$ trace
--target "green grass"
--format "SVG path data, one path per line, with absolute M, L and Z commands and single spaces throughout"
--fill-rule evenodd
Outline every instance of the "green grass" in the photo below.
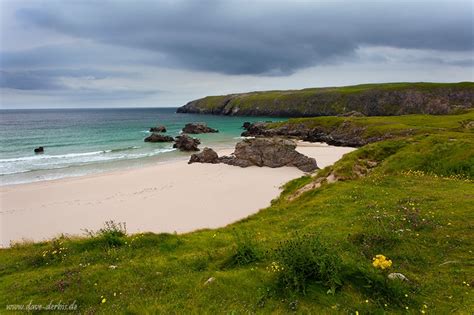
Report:
M 147 233 L 126 236 L 121 227 L 111 225 L 85 238 L 61 238 L 48 242 L 18 245 L 0 251 L 0 311 L 8 304 L 47 304 L 51 301 L 70 303 L 75 300 L 81 313 L 107 313 L 116 312 L 133 314 L 152 313 L 319 313 L 367 314 L 404 313 L 420 314 L 421 310 L 429 314 L 469 314 L 474 308 L 474 237 L 474 134 L 468 129 L 459 128 L 460 122 L 472 116 L 421 117 L 389 118 L 395 124 L 423 129 L 423 133 L 370 144 L 346 155 L 333 166 L 320 171 L 316 176 L 306 176 L 287 183 L 280 197 L 267 208 L 234 224 L 216 230 L 203 230 L 181 235 Z M 332 172 L 342 180 L 332 184 L 325 184 L 293 198 L 299 189 Z M 389 271 L 374 269 L 371 258 L 382 253 L 394 262 Z M 386 280 L 387 272 L 401 272 L 410 282 Z M 376 124 L 384 118 L 364 118 L 364 124 Z

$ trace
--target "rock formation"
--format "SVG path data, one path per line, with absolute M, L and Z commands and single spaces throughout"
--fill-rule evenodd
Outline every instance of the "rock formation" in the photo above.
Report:
M 162 126 L 151 127 L 149 131 L 152 132 L 167 132 L 167 131 L 166 127 L 161 125 Z
M 181 130 L 185 133 L 191 134 L 210 133 L 216 133 L 219 131 L 217 130 L 209 127 L 204 123 L 189 123 L 185 125 L 185 127 Z
M 244 122 L 242 126 L 243 129 L 248 129 L 248 127 L 252 124 L 249 122 Z
M 342 124 L 335 125 L 329 128 L 322 125 L 318 126 L 310 126 L 303 124 L 285 125 L 273 128 L 269 128 L 268 124 L 259 122 L 250 125 L 241 135 L 245 137 L 289 137 L 311 142 L 324 142 L 330 145 L 339 146 L 360 147 L 370 143 L 390 138 L 395 136 L 389 133 L 380 135 L 376 135 L 367 137 L 365 134 L 366 127 L 358 125 L 348 120 L 341 123 Z M 411 131 L 406 130 L 408 135 Z
M 218 159 L 223 163 L 243 167 L 254 166 L 265 166 L 273 168 L 285 166 L 293 166 L 305 172 L 310 172 L 318 169 L 318 167 L 315 159 L 306 156 L 296 151 L 296 145 L 293 141 L 279 138 L 257 138 L 253 139 L 246 139 L 238 143 L 232 156 L 224 157 Z
M 214 163 L 212 164 L 219 163 L 219 160 L 218 155 L 213 149 L 205 147 L 202 152 L 198 153 L 192 154 L 188 164 L 195 163 Z
M 43 153 L 44 152 L 44 148 L 41 146 L 42 147 L 38 147 L 34 149 L 34 152 L 37 153 Z
M 174 140 L 174 138 L 170 136 L 163 135 L 156 133 L 152 133 L 152 134 L 144 139 L 145 142 L 173 142 Z
M 172 148 L 176 148 L 182 151 L 199 151 L 198 146 L 200 144 L 200 140 L 195 138 L 193 138 L 185 134 L 178 136 L 175 139 L 175 143 Z

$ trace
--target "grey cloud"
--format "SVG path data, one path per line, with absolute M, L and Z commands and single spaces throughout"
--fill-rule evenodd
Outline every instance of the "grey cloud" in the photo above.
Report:
M 151 96 L 161 93 L 161 91 L 155 90 L 144 90 L 140 91 L 136 90 L 109 90 L 105 91 L 100 89 L 92 89 L 89 88 L 85 89 L 72 90 L 65 95 L 68 99 L 77 102 L 102 101 L 114 101 L 135 100 L 140 99 Z
M 50 90 L 64 88 L 53 78 L 49 77 L 45 77 L 39 74 L 34 73 L 29 71 L 13 72 L 4 71 L 0 71 L 0 88 L 8 88 L 22 90 Z
M 20 70 L 0 71 L 0 87 L 23 90 L 50 90 L 69 89 L 59 81 L 62 78 L 84 78 L 88 80 L 98 80 L 113 77 L 130 77 L 134 75 L 133 73 L 117 71 L 108 71 L 97 69 L 51 69 L 29 70 Z
M 438 51 L 473 51 L 472 1 L 335 1 L 331 2 L 271 1 L 228 1 L 208 0 L 204 1 L 48 1 L 39 6 L 32 5 L 18 10 L 18 18 L 28 24 L 96 43 L 146 51 L 146 58 L 129 62 L 148 63 L 229 74 L 248 74 L 285 75 L 310 66 L 329 63 L 342 58 L 351 58 L 359 45 L 376 45 L 400 48 L 427 49 Z M 34 60 L 34 56 L 26 55 L 21 59 L 17 54 L 2 56 L 6 66 L 15 61 L 21 65 L 50 62 L 80 62 L 89 51 L 82 51 L 57 59 L 43 55 Z M 116 51 L 110 58 L 115 61 L 121 54 Z

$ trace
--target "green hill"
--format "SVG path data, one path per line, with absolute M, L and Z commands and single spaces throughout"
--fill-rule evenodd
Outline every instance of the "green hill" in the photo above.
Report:
M 53 301 L 69 304 L 76 301 L 80 313 L 125 313 L 132 314 L 155 313 L 305 313 L 382 314 L 386 313 L 469 314 L 474 308 L 474 236 L 474 111 L 459 115 L 441 116 L 416 116 L 385 117 L 356 118 L 368 133 L 377 133 L 383 125 L 386 131 L 420 129 L 414 133 L 402 132 L 391 138 L 368 144 L 346 155 L 334 165 L 324 169 L 312 176 L 305 176 L 287 183 L 280 197 L 258 213 L 224 228 L 198 231 L 182 235 L 149 233 L 128 235 L 117 224 L 110 224 L 104 229 L 88 237 L 71 239 L 64 237 L 43 243 L 21 244 L 0 251 L 0 310 L 11 304 L 48 304 Z M 306 124 L 331 128 L 341 119 L 322 117 L 302 120 Z M 386 269 L 375 268 L 373 258 L 380 253 L 393 263 Z M 388 273 L 402 273 L 409 281 L 387 279 Z M 300 123 L 299 119 L 278 125 Z
M 190 102 L 178 109 L 178 113 L 193 113 L 227 115 L 258 116 L 300 117 L 327 116 L 338 115 L 354 111 L 361 113 L 367 116 L 380 116 L 410 114 L 445 114 L 452 113 L 461 108 L 472 108 L 474 104 L 474 82 L 462 82 L 460 83 L 400 83 L 368 84 L 342 87 L 312 88 L 300 90 L 272 91 L 255 92 L 217 96 L 210 96 Z

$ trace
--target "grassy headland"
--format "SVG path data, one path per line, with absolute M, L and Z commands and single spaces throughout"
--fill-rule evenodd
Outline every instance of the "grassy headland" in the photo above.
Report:
M 474 125 L 474 111 L 471 110 L 461 114 L 453 115 L 443 115 L 439 116 L 431 115 L 412 115 L 379 117 L 326 117 L 296 118 L 283 122 L 257 124 L 257 128 L 251 129 L 248 135 L 284 136 L 292 136 L 311 141 L 322 141 L 337 145 L 346 145 L 358 147 L 370 143 L 392 138 L 413 136 L 423 134 L 446 133 L 447 131 L 456 132 L 470 132 Z
M 127 235 L 121 226 L 113 225 L 83 238 L 58 238 L 49 242 L 16 245 L 0 251 L 0 311 L 10 304 L 49 304 L 51 300 L 64 303 L 75 301 L 81 313 L 217 313 L 286 313 L 290 312 L 363 314 L 372 313 L 450 313 L 469 314 L 474 308 L 474 263 L 473 259 L 474 197 L 474 111 L 462 115 L 343 118 L 324 117 L 291 121 L 274 125 L 279 127 L 299 123 L 330 128 L 345 118 L 364 127 L 367 133 L 402 131 L 398 136 L 366 145 L 347 155 L 334 165 L 320 171 L 313 176 L 305 176 L 287 183 L 280 197 L 258 213 L 229 226 L 214 230 L 203 230 L 182 235 L 150 233 Z M 391 267 L 383 270 L 372 265 L 373 258 L 380 253 L 392 261 Z M 408 280 L 387 280 L 388 273 L 402 273 Z M 418 132 L 405 132 L 414 129 Z
M 474 96 L 474 82 L 462 82 L 460 83 L 399 83 L 369 84 L 341 87 L 311 88 L 300 90 L 272 91 L 264 91 L 216 96 L 210 96 L 195 100 L 179 108 L 177 112 L 226 115 L 300 117 L 325 116 L 338 115 L 353 111 L 359 112 L 367 116 L 378 116 L 412 114 L 444 114 L 451 113 L 463 108 L 472 108 Z

